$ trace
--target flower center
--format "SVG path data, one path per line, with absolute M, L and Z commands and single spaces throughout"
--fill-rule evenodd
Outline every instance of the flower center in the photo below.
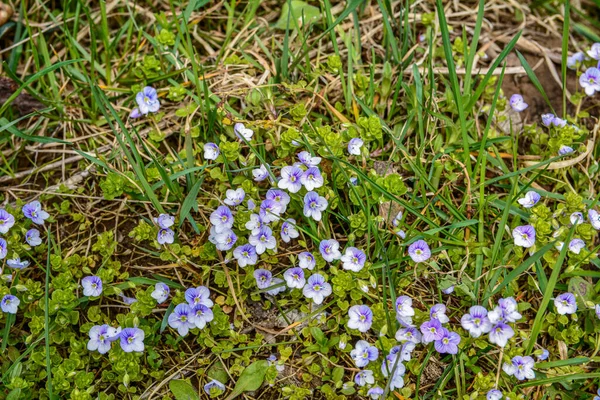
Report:
M 522 234 L 522 238 L 526 240 L 528 239 L 528 235 L 526 234 Z
M 415 251 L 416 256 L 417 255 L 421 255 L 422 254 L 422 250 L 418 249 Z
M 362 314 L 359 318 L 361 322 L 364 322 L 366 319 L 367 318 L 363 315 Z
M 266 242 L 267 239 L 265 235 L 262 235 L 260 239 L 261 242 Z
M 355 255 L 352 259 L 353 263 L 358 263 L 358 259 Z
M 317 284 L 318 285 L 314 285 L 313 288 L 314 291 L 319 291 L 321 290 L 321 286 Z
M 430 332 L 434 334 L 435 334 L 437 330 L 435 329 L 437 328 L 432 327 L 431 329 L 430 327 Z
M 481 322 L 480 318 L 475 318 L 474 321 L 475 325 L 479 325 Z
M 130 344 L 134 341 L 135 337 L 133 336 L 131 336 L 127 338 L 127 342 Z
M 221 218 L 222 222 L 227 222 L 228 218 L 226 215 L 223 215 Z
M 289 180 L 292 182 L 296 182 L 296 179 L 298 179 L 294 176 L 290 176 Z
M 449 339 L 448 338 L 444 338 L 443 341 L 443 343 L 447 345 L 449 343 Z
M 248 257 L 249 255 L 250 254 L 246 251 L 245 251 L 242 253 L 243 257 Z
M 104 335 L 100 335 L 99 337 L 99 341 L 103 342 L 105 341 L 105 337 Z
M 181 316 L 180 320 L 182 321 L 180 322 L 185 322 L 187 321 L 187 317 L 185 316 Z

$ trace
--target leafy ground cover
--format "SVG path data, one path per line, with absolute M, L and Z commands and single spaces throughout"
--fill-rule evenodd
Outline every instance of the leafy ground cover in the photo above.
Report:
M 474 2 L 351 0 L 346 2 L 161 0 L 134 2 L 41 1 L 0 3 L 0 172 L 0 328 L 0 399 L 193 399 L 213 397 L 227 399 L 596 399 L 600 394 L 600 279 L 598 253 L 598 108 L 600 44 L 597 1 Z

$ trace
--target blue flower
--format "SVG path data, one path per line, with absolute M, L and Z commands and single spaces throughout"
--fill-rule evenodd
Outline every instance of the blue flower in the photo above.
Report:
M 276 247 L 276 240 L 272 233 L 272 230 L 267 226 L 262 226 L 256 234 L 252 234 L 249 238 L 249 243 L 255 247 L 257 254 L 262 254 L 268 249 L 274 250 Z
M 2 238 L 0 238 L 0 259 L 4 259 L 7 256 L 8 252 L 8 244 L 6 240 Z
M 435 341 L 434 346 L 436 350 L 440 353 L 445 354 L 443 353 L 450 354 L 458 354 L 458 345 L 461 340 L 460 336 L 455 332 L 451 332 L 444 328 L 444 331 L 441 339 Z
M 595 67 L 591 67 L 586 69 L 586 71 L 580 75 L 579 82 L 582 88 L 584 88 L 585 92 L 588 96 L 592 96 L 595 92 L 600 91 L 600 70 Z
M 321 158 L 319 157 L 314 157 L 309 153 L 306 151 L 301 151 L 297 156 L 300 162 L 308 168 L 315 167 L 321 162 Z
M 237 241 L 237 235 L 231 230 L 227 230 L 222 232 L 215 235 L 215 244 L 217 249 L 221 251 L 228 251 L 234 246 Z
M 537 357 L 539 361 L 543 361 L 548 359 L 550 353 L 549 352 L 547 349 L 542 349 L 542 352 Z
M 584 218 L 582 213 L 580 212 L 573 212 L 570 216 L 570 221 L 571 225 L 578 225 L 584 223 Z
M 224 203 L 230 206 L 237 206 L 242 203 L 245 197 L 245 192 L 243 188 L 239 188 L 235 190 L 229 189 L 226 192 L 226 198 L 224 201 Z
M 503 363 L 503 369 L 506 374 L 515 376 L 518 380 L 531 379 L 535 379 L 535 374 L 533 370 L 535 363 L 532 357 L 528 356 L 516 356 L 512 358 L 511 363 Z
M 354 380 L 357 385 L 362 387 L 368 384 L 370 385 L 374 384 L 375 380 L 374 378 L 373 371 L 369 370 L 364 370 L 357 373 Z
M 176 306 L 173 311 L 168 318 L 168 322 L 169 326 L 178 331 L 179 335 L 184 336 L 188 334 L 189 330 L 195 327 L 194 319 L 195 317 L 194 313 L 192 309 L 188 304 L 183 303 Z
M 253 129 L 248 128 L 247 129 L 243 123 L 236 123 L 234 126 L 234 132 L 239 139 L 242 140 L 250 141 L 254 133 Z
M 174 235 L 175 235 L 174 231 L 168 228 L 164 228 L 166 229 L 161 229 L 158 231 L 157 238 L 158 243 L 162 245 L 167 244 L 172 244 L 174 241 Z
M 96 297 L 101 295 L 103 288 L 102 280 L 97 276 L 87 276 L 82 279 L 81 284 L 83 288 L 83 295 L 90 297 Z
M 201 329 L 205 327 L 207 323 L 211 322 L 214 318 L 214 315 L 211 309 L 206 306 L 202 304 L 198 304 L 192 309 L 193 315 L 193 322 L 196 328 Z
M 493 389 L 489 391 L 488 391 L 486 395 L 486 400 L 501 400 L 503 399 L 503 395 L 501 391 L 497 389 Z
M 510 326 L 503 322 L 499 322 L 493 326 L 489 332 L 489 342 L 496 344 L 501 347 L 505 347 L 508 342 L 508 340 L 514 336 L 514 330 Z
M 265 199 L 261 203 L 259 214 L 261 221 L 267 224 L 278 220 L 282 212 L 281 204 L 273 200 Z
M 3 209 L 0 209 L 0 234 L 6 234 L 9 230 L 14 224 L 15 222 L 14 216 Z
M 421 343 L 422 337 L 421 332 L 414 327 L 401 327 L 396 333 L 395 337 L 397 341 L 402 342 L 411 342 L 416 344 Z
M 17 258 L 7 260 L 6 262 L 8 266 L 9 267 L 15 269 L 23 269 L 29 266 L 30 262 L 26 260 L 21 261 L 19 257 L 15 257 Z
M 581 250 L 586 247 L 585 246 L 585 242 L 581 239 L 577 238 L 570 240 L 569 246 L 569 250 L 575 254 L 580 254 Z
M 322 216 L 322 212 L 326 210 L 328 205 L 328 201 L 323 197 L 319 195 L 313 191 L 309 191 L 304 197 L 304 205 L 303 212 L 304 216 L 308 217 L 312 217 L 315 221 L 320 221 Z
M 234 251 L 232 256 L 237 260 L 238 264 L 241 268 L 245 268 L 248 265 L 255 265 L 258 258 L 257 253 L 254 247 L 250 244 L 246 244 L 237 247 Z
M 379 354 L 378 349 L 374 346 L 370 345 L 367 341 L 359 340 L 356 344 L 354 349 L 350 353 L 351 356 L 355 363 L 358 368 L 362 368 L 366 366 L 369 362 L 374 361 L 378 358 Z
M 341 258 L 342 265 L 343 269 L 348 270 L 355 272 L 358 272 L 363 269 L 367 258 L 364 252 L 356 247 L 350 247 L 345 250 L 345 254 Z
M 301 183 L 308 191 L 312 191 L 316 188 L 322 187 L 324 183 L 324 180 L 320 172 L 319 168 L 315 167 L 311 167 L 306 170 L 302 175 L 300 179 Z
M 422 342 L 425 344 L 436 341 L 441 340 L 446 335 L 447 329 L 443 328 L 441 322 L 436 319 L 432 319 L 423 323 L 420 327 L 422 334 Z
M 446 306 L 442 304 L 436 304 L 431 308 L 430 313 L 430 318 L 439 320 L 442 324 L 449 322 L 449 318 L 446 315 Z
M 348 323 L 348 327 L 351 329 L 356 329 L 363 333 L 368 331 L 372 325 L 373 319 L 373 313 L 370 308 L 366 305 L 356 305 L 351 307 L 348 311 L 349 320 Z
M 29 245 L 33 247 L 38 246 L 42 243 L 42 241 L 40 237 L 40 232 L 36 229 L 32 229 L 28 230 L 25 236 L 26 241 Z
M 535 243 L 536 237 L 536 232 L 534 227 L 530 225 L 523 226 L 519 226 L 514 229 L 512 233 L 514 240 L 514 244 L 521 247 L 528 248 L 532 247 Z
M 593 209 L 589 209 L 591 210 L 588 210 L 588 216 L 590 223 L 595 230 L 600 230 L 600 213 Z
M 325 261 L 332 262 L 341 258 L 342 256 L 339 250 L 340 245 L 338 241 L 334 239 L 329 239 L 327 240 L 323 240 L 320 242 L 319 249 L 321 255 Z
M 138 106 L 138 110 L 139 114 L 143 115 L 147 115 L 149 112 L 153 113 L 157 112 L 160 108 L 160 103 L 157 92 L 154 88 L 146 86 L 142 90 L 136 94 L 136 102 Z
M 255 181 L 259 182 L 264 180 L 269 176 L 269 172 L 265 166 L 261 164 L 262 165 L 258 168 L 252 170 L 252 174 Z
M 128 353 L 133 352 L 142 352 L 144 349 L 144 342 L 145 335 L 144 331 L 138 328 L 126 328 L 121 331 L 120 336 L 120 344 L 123 351 Z
M 528 104 L 524 102 L 523 96 L 519 94 L 514 94 L 509 98 L 509 103 L 512 109 L 517 112 L 520 112 L 524 110 L 528 107 Z
M 207 160 L 216 160 L 220 154 L 220 150 L 218 146 L 214 143 L 206 143 L 204 146 L 204 158 Z
M 287 285 L 291 289 L 295 288 L 302 289 L 306 282 L 303 269 L 299 267 L 290 268 L 285 271 L 283 275 Z
M 412 317 L 416 314 L 412 306 L 412 299 L 405 295 L 397 297 L 395 302 L 396 316 L 398 321 L 404 325 L 412 325 Z
M 566 155 L 574 152 L 574 150 L 572 147 L 564 145 L 562 145 L 559 149 L 558 154 L 561 155 Z
M 409 255 L 413 261 L 418 263 L 423 262 L 427 260 L 431 257 L 431 252 L 429 247 L 427 243 L 423 240 L 417 240 L 409 246 L 408 251 Z
M 204 386 L 204 390 L 211 398 L 219 395 L 225 391 L 226 387 L 222 383 L 215 379 L 213 379 L 208 383 Z
M 16 314 L 18 309 L 18 305 L 20 304 L 20 300 L 15 296 L 10 294 L 8 294 L 4 296 L 0 302 L 0 308 L 4 313 L 15 314 Z
M 278 187 L 281 189 L 286 189 L 292 193 L 297 193 L 302 187 L 301 179 L 303 172 L 299 167 L 293 166 L 286 166 L 281 169 L 280 179 L 278 182 Z
M 257 234 L 262 226 L 266 223 L 263 220 L 259 214 L 251 214 L 250 216 L 250 220 L 247 222 L 245 224 L 246 229 L 251 230 L 252 234 Z
M 541 199 L 541 195 L 534 191 L 528 191 L 523 198 L 519 199 L 518 198 L 518 203 L 524 207 L 527 208 L 531 208 L 535 206 L 539 201 Z
M 332 289 L 330 284 L 326 282 L 324 277 L 319 274 L 312 274 L 308 279 L 306 284 L 303 289 L 303 294 L 305 297 L 313 300 L 314 304 L 318 305 L 322 303 L 324 299 L 332 293 Z
M 555 115 L 551 113 L 546 113 L 548 114 L 544 114 L 541 116 L 542 120 L 542 124 L 547 127 L 548 127 L 552 124 L 553 120 L 557 117 Z
M 215 230 L 217 234 L 230 230 L 233 226 L 234 218 L 230 209 L 226 206 L 220 206 L 211 214 L 210 219 L 211 224 L 215 227 Z
M 22 207 L 22 211 L 25 217 L 29 219 L 36 224 L 40 225 L 44 225 L 44 221 L 50 216 L 47 212 L 43 210 L 40 201 L 34 201 L 26 204 Z
M 292 240 L 291 239 L 299 237 L 299 234 L 296 228 L 296 220 L 294 219 L 286 219 L 288 220 L 284 221 L 281 227 L 281 231 L 280 233 L 281 237 L 284 242 L 288 243 Z
M 556 308 L 558 314 L 563 315 L 574 314 L 577 310 L 577 304 L 576 299 L 574 294 L 568 292 L 562 294 L 558 296 L 554 299 L 554 304 Z
M 266 194 L 265 198 L 274 202 L 278 205 L 280 214 L 285 213 L 288 205 L 290 201 L 290 197 L 285 191 L 278 189 L 269 189 Z
M 256 269 L 253 273 L 253 275 L 256 281 L 257 287 L 260 289 L 265 289 L 271 286 L 272 280 L 272 274 L 270 271 L 263 269 Z
M 158 304 L 160 304 L 167 300 L 170 293 L 170 289 L 169 286 L 162 282 L 159 282 L 155 284 L 155 288 L 153 292 L 151 293 L 151 297 L 155 299 L 156 300 Z
M 97 351 L 101 354 L 107 353 L 111 348 L 112 342 L 118 339 L 122 328 L 114 328 L 106 324 L 103 325 L 96 325 L 92 327 L 88 333 L 89 337 L 89 340 L 87 344 L 87 349 L 90 351 Z
M 358 138 L 354 138 L 349 141 L 347 148 L 348 152 L 348 153 L 352 155 L 359 156 L 361 153 L 361 147 L 363 146 L 364 142 L 362 139 Z
M 577 65 L 582 63 L 585 59 L 585 54 L 582 52 L 576 52 L 571 56 L 567 57 L 567 67 L 570 69 L 576 69 Z
M 371 397 L 372 400 L 378 400 L 384 393 L 384 389 L 378 386 L 372 388 L 367 391 L 367 395 Z
M 190 288 L 185 291 L 185 298 L 188 303 L 191 307 L 195 307 L 196 305 L 201 304 L 206 306 L 210 308 L 214 305 L 211 299 L 210 301 L 210 290 L 204 286 L 200 286 L 195 288 Z
M 481 306 L 477 305 L 478 306 L 473 306 L 469 309 L 469 313 L 464 315 L 461 319 L 461 324 L 464 329 L 468 331 L 471 337 L 476 338 L 480 337 L 484 333 L 488 333 L 492 328 L 492 324 L 487 315 L 488 313 L 487 309 Z
M 307 269 L 312 270 L 314 269 L 316 265 L 316 261 L 313 255 L 309 252 L 303 252 L 298 255 L 299 265 L 302 269 Z
M 587 51 L 587 55 L 591 58 L 595 60 L 600 60 L 600 43 L 595 43 L 591 46 L 590 50 Z
M 161 229 L 165 229 L 169 228 L 174 225 L 175 221 L 175 217 L 168 214 L 161 214 L 156 218 L 154 218 L 154 221 Z

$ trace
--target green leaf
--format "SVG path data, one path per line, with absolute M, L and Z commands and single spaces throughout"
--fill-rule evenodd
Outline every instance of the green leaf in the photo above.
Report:
M 576 295 L 578 302 L 580 306 L 585 308 L 585 302 L 593 302 L 594 291 L 593 284 L 586 279 L 582 277 L 575 276 L 570 279 L 568 285 L 568 291 Z
M 189 382 L 182 380 L 171 380 L 169 383 L 169 387 L 176 400 L 199 400 L 200 398 L 197 392 L 194 388 Z
M 258 390 L 263 383 L 266 372 L 269 366 L 268 360 L 260 360 L 253 363 L 246 367 L 240 376 L 231 394 L 227 398 L 227 400 L 231 400 L 239 396 L 244 392 Z
M 293 29 L 295 29 L 300 26 L 313 23 L 319 21 L 322 16 L 319 8 L 310 5 L 304 1 L 294 0 L 283 4 L 281 11 L 280 17 L 275 26 L 276 29 L 286 30 L 288 26 Z M 297 23 L 288 20 L 290 17 L 295 19 Z M 290 13 L 290 3 L 291 5 L 291 16 Z
M 316 327 L 312 327 L 310 328 L 311 334 L 318 344 L 323 345 L 327 340 L 325 335 L 320 328 Z
M 217 361 L 211 366 L 207 372 L 207 376 L 212 379 L 214 379 L 226 385 L 229 380 L 229 376 L 222 362 L 221 361 Z

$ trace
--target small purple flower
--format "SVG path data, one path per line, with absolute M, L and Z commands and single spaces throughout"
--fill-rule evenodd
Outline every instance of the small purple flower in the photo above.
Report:
M 324 180 L 320 172 L 319 168 L 315 167 L 311 167 L 306 170 L 302 175 L 300 180 L 301 184 L 305 186 L 306 190 L 311 191 L 315 189 L 323 186 Z
M 219 381 L 213 378 L 210 382 L 205 385 L 204 386 L 204 390 L 211 398 L 219 395 L 225 391 L 226 389 L 225 385 L 223 384 Z
M 339 250 L 339 242 L 334 239 L 330 239 L 326 240 L 322 240 L 320 243 L 319 248 L 321 255 L 325 261 L 332 262 L 342 257 L 341 253 Z
M 486 400 L 503 400 L 503 395 L 501 391 L 497 389 L 493 389 L 489 391 L 488 391 L 486 395 Z
M 596 304 L 594 310 L 595 308 L 595 312 L 598 319 L 600 319 L 600 304 Z
M 0 234 L 6 234 L 13 225 L 14 225 L 15 221 L 14 216 L 6 211 L 5 209 L 0 209 Z
M 7 256 L 8 252 L 8 244 L 6 240 L 2 238 L 0 238 L 0 260 L 5 258 Z
M 524 110 L 528 107 L 528 104 L 524 102 L 523 96 L 519 94 L 513 94 L 510 98 L 509 103 L 512 109 L 517 112 L 520 112 Z
M 142 89 L 142 91 L 136 94 L 136 100 L 138 107 L 139 113 L 146 116 L 149 112 L 156 113 L 160 108 L 160 103 L 158 99 L 158 95 L 155 89 L 147 86 Z
M 397 341 L 402 342 L 406 342 L 404 341 L 411 342 L 417 344 L 421 343 L 422 338 L 422 334 L 417 328 L 413 327 L 404 327 L 399 329 L 396 333 L 395 337 Z
M 286 166 L 281 169 L 280 181 L 279 179 L 278 184 L 279 189 L 286 189 L 292 193 L 297 193 L 302 187 L 301 179 L 303 172 L 299 167 L 291 166 Z
M 356 344 L 354 349 L 350 353 L 351 356 L 355 363 L 358 368 L 362 368 L 366 366 L 369 362 L 374 361 L 378 358 L 379 354 L 378 349 L 374 346 L 370 345 L 367 341 L 359 340 Z
M 487 316 L 488 312 L 484 307 L 480 306 L 472 306 L 469 310 L 469 314 L 465 314 L 461 319 L 461 324 L 463 328 L 469 332 L 470 336 L 476 338 L 480 337 L 484 333 L 488 333 L 492 328 L 492 324 Z
M 193 318 L 193 322 L 196 328 L 200 329 L 204 329 L 205 326 L 214 319 L 214 315 L 211 309 L 204 305 L 198 303 L 192 310 Z
M 534 191 L 528 191 L 523 198 L 519 199 L 518 198 L 518 203 L 524 207 L 527 208 L 531 208 L 535 206 L 539 201 L 541 199 L 541 195 Z
M 447 331 L 447 329 L 443 328 L 441 322 L 436 319 L 432 319 L 423 323 L 420 327 L 420 329 L 423 335 L 422 340 L 423 343 L 426 344 L 442 339 Z
M 498 301 L 498 306 L 488 313 L 488 317 L 493 324 L 500 322 L 515 322 L 522 318 L 522 315 L 518 311 L 518 305 L 515 299 L 511 297 L 503 298 Z
M 554 304 L 559 315 L 563 315 L 574 314 L 577 310 L 577 304 L 576 299 L 574 294 L 568 292 L 562 294 L 558 296 L 554 299 Z
M 232 256 L 237 260 L 238 264 L 241 268 L 245 268 L 248 265 L 255 265 L 258 259 L 257 253 L 254 247 L 250 244 L 246 244 L 237 247 L 234 251 Z
M 297 156 L 299 161 L 308 168 L 315 167 L 320 164 L 322 158 L 318 157 L 314 157 L 309 153 L 306 151 L 301 151 Z
M 558 117 L 555 117 L 552 121 L 552 125 L 556 127 L 562 127 L 566 126 L 567 122 L 566 120 Z
M 508 340 L 514 336 L 514 330 L 508 325 L 502 322 L 500 322 L 491 328 L 489 332 L 489 342 L 496 344 L 501 347 L 505 347 L 508 342 Z
M 558 154 L 562 156 L 563 155 L 565 155 L 570 154 L 574 152 L 574 150 L 573 148 L 569 146 L 564 145 L 559 148 Z
M 531 379 L 535 378 L 535 374 L 533 370 L 535 363 L 532 357 L 528 356 L 516 356 L 512 358 L 512 359 L 510 364 L 504 362 L 502 369 L 509 375 L 515 376 L 518 380 Z
M 372 325 L 373 319 L 373 313 L 369 307 L 365 305 L 356 305 L 351 307 L 348 312 L 349 317 L 348 326 L 351 329 L 356 329 L 363 333 L 368 331 Z
M 332 293 L 332 289 L 330 284 L 326 282 L 324 277 L 319 274 L 312 274 L 308 279 L 306 284 L 303 289 L 303 294 L 305 297 L 313 300 L 314 304 L 319 305 L 323 302 L 324 299 Z
M 266 199 L 261 202 L 259 213 L 262 222 L 267 223 L 267 224 L 275 221 L 279 220 L 280 216 L 282 212 L 281 204 L 269 199 Z
M 205 305 L 209 308 L 213 306 L 213 302 L 210 298 L 210 290 L 204 286 L 200 286 L 195 288 L 190 288 L 185 291 L 185 298 L 188 303 L 192 308 L 199 304 Z
M 18 309 L 18 305 L 20 304 L 20 300 L 15 296 L 10 294 L 6 294 L 2 299 L 0 303 L 0 308 L 4 313 L 15 314 L 16 314 Z
M 239 188 L 235 190 L 229 189 L 226 192 L 226 198 L 224 201 L 224 203 L 230 206 L 237 206 L 242 203 L 245 197 L 245 192 L 243 188 Z
M 322 216 L 322 212 L 326 210 L 328 205 L 328 201 L 323 197 L 319 195 L 313 191 L 309 191 L 304 197 L 304 205 L 303 212 L 304 216 L 308 217 L 312 217 L 315 221 L 320 221 Z
M 358 248 L 352 247 L 346 248 L 345 254 L 341 258 L 342 266 L 345 270 L 349 270 L 354 272 L 358 272 L 363 269 L 367 258 L 364 252 Z
M 349 141 L 347 148 L 348 152 L 348 153 L 352 155 L 359 156 L 361 153 L 361 147 L 363 146 L 364 142 L 362 139 L 358 138 L 354 138 Z
M 216 234 L 221 233 L 230 230 L 233 226 L 234 218 L 230 209 L 226 206 L 219 206 L 212 214 L 211 212 L 210 221 L 215 228 Z
M 119 295 L 124 303 L 127 305 L 131 305 L 137 302 L 138 301 L 137 298 L 133 297 L 129 297 L 124 295 L 125 294 L 119 294 Z
M 593 59 L 595 60 L 599 60 L 600 62 L 600 43 L 595 43 L 591 46 L 590 50 L 587 51 L 588 56 Z
M 435 341 L 434 346 L 436 350 L 440 353 L 453 354 L 458 354 L 458 345 L 461 340 L 460 335 L 455 332 L 451 332 L 446 329 L 445 328 L 441 339 Z
M 159 282 L 155 284 L 155 288 L 153 292 L 151 293 L 151 297 L 155 299 L 156 300 L 158 304 L 160 304 L 167 300 L 170 293 L 170 289 L 169 286 L 162 282 Z
M 570 69 L 576 69 L 577 65 L 582 63 L 585 59 L 585 54 L 582 52 L 576 52 L 571 56 L 567 57 L 567 67 Z
M 523 226 L 519 226 L 514 229 L 512 233 L 514 240 L 514 244 L 521 247 L 528 248 L 532 247 L 535 243 L 536 237 L 536 232 L 534 227 L 530 225 Z
M 397 318 L 400 319 L 410 325 L 412 322 L 412 317 L 416 314 L 412 306 L 412 299 L 405 295 L 397 297 L 395 302 L 395 306 Z
M 548 127 L 552 124 L 553 120 L 557 117 L 554 114 L 550 113 L 545 113 L 547 114 L 542 114 L 541 119 L 542 117 L 542 124 L 547 127 Z
M 266 294 L 273 296 L 285 291 L 286 289 L 285 283 L 283 279 L 277 278 L 272 278 L 271 284 L 270 287 L 274 287 L 266 292 Z
M 392 222 L 392 224 L 394 227 L 398 227 L 402 219 L 403 215 L 402 211 L 399 211 Z
M 580 254 L 581 250 L 586 247 L 585 246 L 585 242 L 581 239 L 577 238 L 570 240 L 569 246 L 569 250 L 574 253 L 576 254 Z
M 33 247 L 38 246 L 42 244 L 42 241 L 40 237 L 40 232 L 36 229 L 32 229 L 28 230 L 25 236 L 26 241 L 29 245 Z
M 592 96 L 596 91 L 600 91 L 600 70 L 595 67 L 591 67 L 586 70 L 580 77 L 579 82 L 583 89 L 584 88 L 585 92 L 588 96 Z
M 595 230 L 600 230 L 600 213 L 593 209 L 588 210 L 588 216 L 590 223 Z
M 390 389 L 393 390 L 397 388 L 402 388 L 404 385 L 404 381 L 403 377 L 406 371 L 406 368 L 400 361 L 403 357 L 402 351 L 400 346 L 394 346 L 381 364 L 381 371 L 384 377 L 388 377 L 391 373 L 391 377 L 389 380 Z M 410 358 L 410 351 L 403 353 Z M 406 345 L 414 346 L 414 344 L 408 343 Z
M 367 395 L 371 397 L 372 400 L 378 400 L 384 393 L 384 389 L 378 386 L 372 388 L 367 391 Z
M 107 353 L 111 348 L 112 342 L 118 339 L 121 332 L 121 328 L 114 328 L 106 324 L 102 325 L 97 325 L 92 327 L 88 333 L 89 339 L 87 346 L 88 351 L 97 351 L 101 354 Z
M 429 247 L 427 243 L 423 240 L 418 240 L 410 245 L 408 251 L 409 255 L 414 262 L 423 262 L 427 260 L 431 257 L 431 252 Z
M 236 123 L 234 126 L 234 132 L 239 139 L 241 140 L 245 139 L 246 141 L 250 141 L 254 133 L 253 129 L 248 128 L 247 129 L 243 123 Z
M 161 229 L 165 229 L 169 228 L 174 225 L 175 221 L 175 217 L 168 214 L 161 214 L 156 218 L 154 218 L 154 221 Z
M 221 251 L 228 251 L 234 246 L 237 241 L 237 236 L 232 230 L 228 230 L 223 232 L 216 235 L 215 236 L 216 248 Z
M 272 274 L 270 271 L 263 269 L 256 269 L 253 274 L 254 277 L 256 281 L 257 287 L 260 289 L 265 289 L 271 286 L 272 280 Z
M 256 234 L 252 234 L 249 238 L 249 243 L 255 247 L 257 254 L 262 254 L 268 249 L 274 250 L 276 247 L 276 240 L 272 233 L 272 230 L 267 226 L 262 226 Z
M 313 255 L 309 252 L 303 252 L 298 255 L 299 264 L 299 268 L 300 267 L 303 269 L 313 270 L 314 269 L 316 265 L 316 261 Z
M 282 214 L 286 212 L 287 206 L 290 202 L 290 197 L 285 191 L 278 189 L 269 189 L 265 196 L 266 199 L 275 202 L 279 208 L 279 212 Z
M 158 243 L 162 245 L 167 244 L 172 244 L 174 241 L 174 235 L 175 235 L 174 231 L 168 228 L 164 229 L 160 229 L 157 235 L 157 239 Z
M 22 211 L 25 217 L 29 219 L 36 224 L 40 225 L 44 225 L 44 221 L 50 216 L 47 212 L 43 210 L 40 201 L 34 201 L 26 204 L 22 207 Z
M 299 267 L 293 267 L 285 271 L 283 275 L 285 280 L 288 287 L 292 289 L 294 288 L 301 289 L 304 287 L 306 282 L 303 269 Z
M 29 266 L 30 262 L 26 260 L 21 261 L 20 257 L 15 257 L 17 258 L 7 260 L 6 263 L 8 267 L 15 269 L 23 269 Z
M 138 328 L 126 328 L 121 331 L 120 336 L 120 344 L 123 351 L 128 353 L 133 352 L 142 352 L 144 349 L 144 342 L 145 335 L 144 331 Z
M 102 280 L 97 276 L 86 276 L 81 280 L 81 284 L 83 288 L 83 295 L 89 297 L 96 297 L 101 295 L 103 288 Z
M 207 160 L 216 160 L 220 154 L 220 150 L 218 146 L 214 143 L 206 143 L 204 146 L 204 158 Z
M 287 243 L 288 243 L 292 240 L 291 239 L 299 237 L 299 234 L 296 228 L 296 220 L 294 219 L 288 219 L 282 223 L 281 230 L 280 234 L 283 241 Z
M 141 112 L 140 112 L 139 108 L 134 108 L 130 113 L 129 118 L 134 119 L 136 119 L 142 116 Z
M 188 334 L 189 330 L 195 327 L 193 320 L 194 318 L 194 314 L 191 307 L 187 303 L 183 303 L 176 306 L 173 311 L 168 318 L 168 323 L 171 328 L 176 329 L 181 336 L 185 336 Z
M 362 387 L 368 384 L 370 385 L 374 384 L 375 380 L 374 378 L 373 371 L 369 370 L 364 370 L 357 373 L 354 380 L 357 385 L 361 387 Z
M 539 361 L 543 361 L 548 359 L 549 355 L 549 351 L 546 349 L 542 349 L 542 352 L 537 357 Z
M 254 181 L 259 182 L 264 180 L 269 176 L 269 172 L 265 166 L 261 164 L 262 165 L 258 168 L 252 170 L 252 173 Z
M 455 285 L 452 285 L 446 288 L 447 289 L 442 289 L 442 292 L 447 295 L 451 294 L 452 293 L 453 293 L 455 287 L 453 286 Z
M 259 214 L 252 214 L 250 215 L 250 219 L 245 225 L 246 229 L 251 230 L 252 234 L 258 234 L 258 233 L 260 229 L 265 223 L 262 219 Z
M 578 225 L 584 223 L 584 218 L 582 213 L 580 212 L 573 212 L 570 216 L 570 221 L 571 225 Z

